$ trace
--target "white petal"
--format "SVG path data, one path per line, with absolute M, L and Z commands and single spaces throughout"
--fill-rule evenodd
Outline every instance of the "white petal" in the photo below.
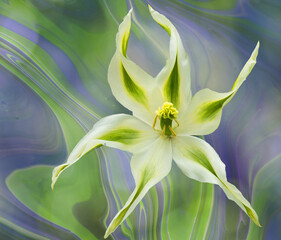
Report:
M 225 105 L 229 102 L 238 90 L 249 74 L 255 65 L 259 47 L 259 42 L 258 42 L 250 58 L 245 65 L 239 75 L 233 86 L 232 90 L 226 93 L 220 93 L 213 91 L 209 89 L 203 89 L 196 93 L 192 99 L 187 111 L 183 114 L 179 120 L 181 124 L 177 131 L 178 135 L 205 135 L 209 134 L 213 132 L 217 129 L 219 125 L 221 120 L 222 110 Z
M 161 89 L 163 97 L 163 101 L 171 102 L 180 111 L 184 111 L 189 102 L 191 97 L 190 84 L 190 65 L 189 60 L 185 51 L 179 34 L 174 26 L 165 16 L 161 14 L 149 7 L 151 15 L 155 21 L 167 31 L 170 36 L 170 54 L 169 58 L 166 63 L 166 64 L 157 77 L 158 84 Z
M 102 119 L 94 125 L 93 129 L 86 134 L 78 143 L 72 151 L 69 156 L 66 163 L 58 166 L 53 170 L 52 183 L 52 189 L 58 178 L 62 172 L 80 159 L 84 155 L 93 149 L 104 145 L 132 152 L 139 152 L 145 147 L 152 141 L 158 137 L 159 137 L 159 133 L 155 131 L 148 125 L 133 116 L 129 115 L 121 114 L 108 116 Z
M 136 185 L 135 189 L 122 209 L 119 211 L 110 224 L 105 234 L 105 239 L 127 218 L 144 196 L 150 188 L 156 184 L 164 178 L 169 172 L 171 168 L 172 158 L 172 151 L 171 142 L 169 139 L 160 137 L 141 152 L 136 154 L 132 158 L 131 163 L 131 167 L 132 171 L 135 181 Z
M 157 108 L 155 105 L 155 99 L 159 101 L 159 106 L 161 103 L 161 93 L 157 87 L 156 80 L 128 58 L 126 55 L 128 39 L 129 39 L 131 23 L 131 16 L 132 10 L 131 10 L 120 25 L 116 38 L 116 51 L 110 63 L 108 71 L 108 80 L 114 96 L 122 105 L 132 111 L 134 115 L 141 119 L 149 124 L 152 124 Z
M 184 137 L 176 137 L 173 142 L 173 158 L 178 166 L 182 170 L 184 174 L 191 178 L 201 182 L 205 182 L 219 185 L 222 188 L 229 199 L 234 201 L 248 216 L 252 219 L 254 223 L 260 226 L 257 214 L 250 204 L 243 196 L 239 190 L 232 184 L 227 181 L 224 163 L 220 159 L 218 155 L 214 149 L 206 142 L 198 138 L 190 136 L 186 136 Z

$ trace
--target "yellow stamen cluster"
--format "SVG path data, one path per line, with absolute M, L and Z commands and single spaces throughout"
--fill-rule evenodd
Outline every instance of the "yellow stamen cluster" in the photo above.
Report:
M 177 116 L 178 112 L 176 108 L 174 108 L 172 103 L 168 102 L 164 102 L 162 106 L 162 110 L 159 106 L 159 108 L 156 112 L 156 114 L 157 114 L 159 118 L 167 119 L 171 119 L 172 120 L 177 118 Z

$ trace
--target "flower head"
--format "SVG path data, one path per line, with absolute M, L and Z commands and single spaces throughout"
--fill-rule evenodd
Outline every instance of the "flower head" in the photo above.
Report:
M 52 188 L 59 176 L 89 151 L 102 145 L 118 148 L 133 153 L 131 161 L 131 168 L 136 184 L 135 188 L 128 200 L 109 225 L 105 234 L 105 238 L 109 235 L 128 217 L 150 188 L 163 179 L 169 173 L 173 159 L 185 175 L 195 180 L 219 185 L 223 190 L 228 198 L 233 201 L 252 219 L 254 223 L 260 226 L 257 214 L 250 204 L 236 187 L 227 181 L 225 166 L 213 148 L 206 141 L 194 136 L 210 134 L 215 131 L 220 124 L 223 107 L 232 99 L 255 65 L 259 47 L 259 42 L 251 55 L 236 80 L 230 92 L 220 93 L 207 89 L 200 90 L 192 97 L 190 89 L 190 67 L 188 58 L 177 30 L 167 18 L 149 7 L 153 19 L 166 30 L 170 37 L 169 58 L 160 73 L 154 78 L 147 73 L 127 57 L 126 53 L 130 30 L 132 9 L 120 24 L 116 39 L 116 51 L 111 61 L 108 72 L 108 80 L 114 96 L 122 105 L 132 111 L 133 115 L 119 114 L 106 117 L 97 122 L 92 129 L 76 146 L 70 154 L 66 163 L 54 168 L 52 182 Z

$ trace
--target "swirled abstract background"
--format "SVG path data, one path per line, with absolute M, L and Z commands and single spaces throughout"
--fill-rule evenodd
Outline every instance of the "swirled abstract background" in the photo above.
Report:
M 281 2 L 277 0 L 146 0 L 0 0 L 0 7 L 0 236 L 0 240 L 29 239 L 73 240 L 78 239 L 87 240 L 102 239 L 106 228 L 119 209 L 123 206 L 134 187 L 134 182 L 130 169 L 130 153 L 104 147 L 88 154 L 62 175 L 53 192 L 50 187 L 52 168 L 66 161 L 67 155 L 81 138 L 100 118 L 115 113 L 129 113 L 114 99 L 107 80 L 107 69 L 115 48 L 115 37 L 119 24 L 130 8 L 134 8 L 132 29 L 128 47 L 128 56 L 155 77 L 163 66 L 168 56 L 168 35 L 152 19 L 148 11 L 147 4 L 168 17 L 178 29 L 191 62 L 192 88 L 193 93 L 204 87 L 221 92 L 229 90 L 258 40 L 261 44 L 257 64 L 235 97 L 224 110 L 221 124 L 218 130 L 206 138 L 219 154 L 226 167 L 228 179 L 239 188 L 245 197 L 249 199 L 259 216 L 262 228 L 256 227 L 234 202 L 228 200 L 219 187 L 194 181 L 185 177 L 175 164 L 169 176 L 153 187 L 131 215 L 109 238 L 118 240 L 129 239 L 196 239 L 247 239 L 256 240 L 261 239 L 276 240 L 281 239 L 281 66 Z

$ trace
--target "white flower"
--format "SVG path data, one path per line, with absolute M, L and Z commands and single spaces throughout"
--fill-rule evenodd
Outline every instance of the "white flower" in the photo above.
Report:
M 97 122 L 92 129 L 77 145 L 70 154 L 66 163 L 54 168 L 52 182 L 52 188 L 61 173 L 77 161 L 90 150 L 104 145 L 131 152 L 133 156 L 131 160 L 131 168 L 136 184 L 135 189 L 124 206 L 117 214 L 110 224 L 105 234 L 105 239 L 128 217 L 150 188 L 163 179 L 170 171 L 173 159 L 185 175 L 195 180 L 219 185 L 223 190 L 229 199 L 237 203 L 240 208 L 260 227 L 258 216 L 250 204 L 236 187 L 227 181 L 225 166 L 214 149 L 205 141 L 192 135 L 206 135 L 212 133 L 218 128 L 221 118 L 223 107 L 230 101 L 255 65 L 259 47 L 258 43 L 250 58 L 246 63 L 235 82 L 231 91 L 224 93 L 218 93 L 209 89 L 200 90 L 192 97 L 190 89 L 190 68 L 189 61 L 176 28 L 167 18 L 149 7 L 151 15 L 156 22 L 167 31 L 170 36 L 169 58 L 160 73 L 154 78 L 148 74 L 126 56 L 127 45 L 130 32 L 131 20 L 131 10 L 120 25 L 116 40 L 116 51 L 111 61 L 108 71 L 108 80 L 114 96 L 123 106 L 132 111 L 133 115 L 119 114 L 106 117 Z

